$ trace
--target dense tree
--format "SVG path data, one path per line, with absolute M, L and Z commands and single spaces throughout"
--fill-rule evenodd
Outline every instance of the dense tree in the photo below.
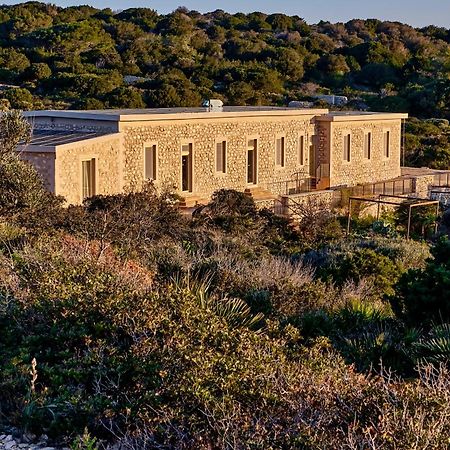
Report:
M 220 10 L 204 14 L 181 7 L 166 16 L 147 8 L 131 8 L 118 12 L 85 6 L 63 8 L 36 2 L 29 2 L 24 4 L 0 7 L 0 81 L 28 89 L 33 96 L 33 102 L 28 100 L 13 105 L 24 109 L 64 105 L 83 108 L 94 100 L 106 107 L 126 103 L 117 99 L 117 89 L 123 88 L 123 77 L 134 76 L 141 77 L 144 84 L 133 91 L 133 105 L 140 94 L 148 106 L 196 106 L 205 97 L 218 97 L 230 104 L 270 104 L 281 105 L 292 99 L 307 100 L 310 85 L 317 85 L 315 92 L 350 94 L 355 102 L 350 107 L 358 106 L 387 111 L 404 111 L 420 117 L 449 117 L 450 34 L 448 30 L 435 27 L 417 29 L 400 23 L 375 20 L 354 20 L 344 23 L 321 22 L 309 25 L 301 17 L 257 12 L 230 14 Z M 180 71 L 175 78 L 167 75 L 173 68 Z M 116 95 L 113 100 L 108 98 L 114 90 Z

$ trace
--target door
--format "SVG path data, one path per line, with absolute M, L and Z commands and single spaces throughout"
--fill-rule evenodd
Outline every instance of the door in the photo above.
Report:
M 187 144 L 182 146 L 182 188 L 182 192 L 192 192 L 193 188 L 193 184 L 192 180 L 193 176 L 193 172 L 192 167 L 193 167 L 192 160 L 192 144 Z
M 309 173 L 311 177 L 315 178 L 317 177 L 316 168 L 316 157 L 315 153 L 314 136 L 310 136 L 309 156 Z
M 247 158 L 247 184 L 257 184 L 257 139 L 252 139 L 248 141 Z

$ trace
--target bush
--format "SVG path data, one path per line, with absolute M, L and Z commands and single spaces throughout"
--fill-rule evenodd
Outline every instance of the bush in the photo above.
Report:
M 0 197 L 0 217 L 3 217 L 22 225 L 32 228 L 36 227 L 45 228 L 51 225 L 57 216 L 62 200 L 47 191 L 40 176 L 32 166 L 26 162 L 21 160 L 17 156 L 10 154 L 0 155 L 0 190 L 2 194 Z
M 25 144 L 29 142 L 31 137 L 31 124 L 25 119 L 20 111 L 13 110 L 11 111 L 7 111 L 0 114 L 0 155 L 13 155 L 19 143 L 22 142 Z
M 110 250 L 98 257 L 96 246 L 67 236 L 43 238 L 14 252 L 14 274 L 24 281 L 4 286 L 0 300 L 0 323 L 3 331 L 0 337 L 0 397 L 3 413 L 35 433 L 45 432 L 62 443 L 73 440 L 72 435 L 85 436 L 76 443 L 116 440 L 133 448 L 151 448 L 169 446 L 176 448 L 226 448 L 229 442 L 239 442 L 244 449 L 256 443 L 263 448 L 290 448 L 301 445 L 311 448 L 338 448 L 356 441 L 363 445 L 370 437 L 381 447 L 395 442 L 397 447 L 406 450 L 417 440 L 428 438 L 437 449 L 448 436 L 448 394 L 449 376 L 444 371 L 432 378 L 424 374 L 417 382 L 406 385 L 379 378 L 366 378 L 345 365 L 326 340 L 316 340 L 309 349 L 302 346 L 299 332 L 290 325 L 284 327 L 275 321 L 268 321 L 265 329 L 250 330 L 241 318 L 248 313 L 237 307 L 239 318 L 210 300 L 201 302 L 202 291 L 185 284 L 155 284 L 151 273 L 135 264 L 127 269 Z M 427 420 L 413 432 L 414 417 L 427 411 Z M 0 257 L 0 270 L 11 270 L 10 262 Z
M 432 249 L 434 259 L 430 259 L 424 269 L 412 269 L 402 276 L 395 288 L 395 294 L 391 296 L 391 301 L 394 311 L 409 324 L 417 326 L 429 326 L 434 323 L 450 322 L 450 302 L 448 294 L 450 286 L 450 245 L 449 241 L 445 239 L 441 239 Z
M 409 242 L 378 237 L 374 238 L 340 242 L 326 247 L 319 251 L 311 251 L 305 255 L 305 261 L 317 268 L 318 275 L 324 280 L 329 279 L 341 286 L 350 280 L 357 283 L 363 280 L 370 282 L 373 286 L 374 295 L 379 298 L 386 294 L 392 294 L 392 287 L 404 271 L 412 267 L 423 266 L 429 253 L 425 244 Z
M 148 246 L 154 241 L 168 235 L 172 238 L 181 237 L 187 225 L 185 220 L 175 206 L 176 198 L 169 192 L 164 192 L 158 195 L 152 185 L 147 185 L 142 192 L 104 196 L 97 196 L 87 199 L 82 206 L 73 206 L 69 207 L 61 224 L 62 228 L 73 233 L 100 242 L 103 249 L 113 244 L 123 256 L 144 255 L 148 250 Z

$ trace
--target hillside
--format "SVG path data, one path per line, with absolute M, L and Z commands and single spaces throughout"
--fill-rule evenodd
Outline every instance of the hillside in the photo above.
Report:
M 63 207 L 63 199 L 48 192 L 37 172 L 15 154 L 16 143 L 29 137 L 32 129 L 20 112 L 12 111 L 0 115 L 0 449 L 144 450 L 349 449 L 445 449 L 450 441 L 450 240 L 450 210 L 437 219 L 428 208 L 413 212 L 412 240 L 405 240 L 408 207 L 382 213 L 380 222 L 354 211 L 352 234 L 345 237 L 346 218 L 317 200 L 305 204 L 296 224 L 256 205 L 244 192 L 222 190 L 215 192 L 208 204 L 197 206 L 191 218 L 177 208 L 177 196 L 169 191 L 157 192 L 150 182 L 139 192 L 87 198 L 82 205 Z M 434 220 L 439 220 L 439 233 L 434 235 Z
M 410 112 L 413 116 L 432 117 L 445 117 L 449 115 L 448 98 L 450 94 L 450 33 L 447 29 L 432 27 L 416 29 L 404 24 L 374 20 L 353 20 L 347 23 L 331 23 L 307 24 L 301 17 L 278 14 L 229 14 L 220 10 L 205 14 L 181 8 L 168 15 L 159 15 L 151 9 L 135 8 L 115 13 L 108 9 L 100 10 L 86 6 L 62 8 L 37 2 L 0 7 L 0 79 L 4 106 L 26 109 L 35 108 L 87 108 L 196 106 L 203 98 L 220 97 L 230 105 L 285 104 L 288 100 L 313 99 L 314 95 L 330 92 L 349 96 L 351 109 L 365 105 L 373 109 Z

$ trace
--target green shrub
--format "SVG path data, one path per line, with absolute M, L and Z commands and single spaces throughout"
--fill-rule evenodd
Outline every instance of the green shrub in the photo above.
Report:
M 50 226 L 58 214 L 62 199 L 54 196 L 45 187 L 43 181 L 37 172 L 31 165 L 12 154 L 4 154 L 0 156 L 0 190 L 2 194 L 0 197 L 0 217 L 4 217 L 26 226 L 46 228 Z
M 415 326 L 428 326 L 433 323 L 440 323 L 450 321 L 450 299 L 448 294 L 450 287 L 450 245 L 449 241 L 445 239 L 441 239 L 432 249 L 432 253 L 435 258 L 429 260 L 427 266 L 423 269 L 412 269 L 402 276 L 395 288 L 395 292 L 390 299 L 394 310 L 398 315 L 408 323 Z
M 158 194 L 152 186 L 148 184 L 142 192 L 136 192 L 106 196 L 97 196 L 87 199 L 82 206 L 70 206 L 64 216 L 60 225 L 64 229 L 83 237 L 100 242 L 103 247 L 107 247 L 113 244 L 119 252 L 125 256 L 142 255 L 146 253 L 150 244 L 163 237 L 180 238 L 188 224 L 175 206 L 175 199 L 169 191 Z

